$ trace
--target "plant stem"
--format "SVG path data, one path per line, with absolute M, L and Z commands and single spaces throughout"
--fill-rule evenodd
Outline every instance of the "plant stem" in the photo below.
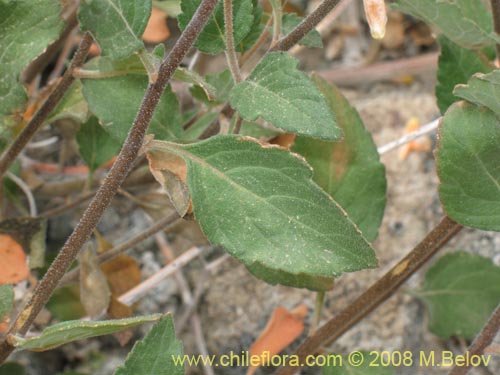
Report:
M 401 285 L 424 264 L 456 234 L 461 230 L 462 226 L 446 216 L 411 252 L 387 273 L 354 301 L 317 330 L 315 334 L 306 339 L 293 354 L 299 357 L 299 362 L 303 362 L 306 356 L 313 354 L 323 345 L 331 343 L 377 307 L 394 293 L 397 289 Z M 297 368 L 287 366 L 277 370 L 276 375 L 293 375 Z
M 165 217 L 158 221 L 142 232 L 122 243 L 106 251 L 98 256 L 97 260 L 99 264 L 103 263 L 115 257 L 139 243 L 162 230 L 166 229 L 177 222 L 180 218 L 176 212 L 175 214 Z M 77 267 L 66 273 L 59 283 L 58 288 L 69 284 L 73 282 L 78 282 L 80 268 Z
M 31 299 L 26 306 L 20 313 L 8 333 L 25 334 L 38 314 L 46 304 L 64 274 L 76 256 L 95 228 L 105 210 L 128 174 L 141 147 L 147 130 L 155 109 L 166 86 L 174 72 L 190 49 L 214 10 L 217 0 L 202 0 L 195 14 L 160 67 L 157 82 L 148 86 L 140 108 L 122 149 L 109 173 L 72 233 L 41 281 L 37 286 Z M 15 348 L 4 340 L 0 345 L 0 364 L 4 361 Z
M 87 32 L 84 36 L 77 50 L 70 66 L 64 74 L 62 79 L 53 92 L 49 96 L 45 102 L 2 156 L 0 160 L 0 180 L 19 154 L 30 140 L 62 98 L 67 90 L 74 81 L 73 73 L 74 69 L 82 65 L 84 62 L 93 40 L 91 34 Z
M 233 130 L 233 134 L 239 134 L 242 125 L 243 119 L 237 112 L 236 114 L 235 125 Z
M 234 41 L 233 18 L 232 0 L 224 0 L 223 4 L 224 8 L 225 35 L 226 47 L 226 56 L 229 67 L 235 83 L 238 83 L 242 81 L 242 79 L 235 48 Z
M 157 68 L 155 67 L 151 57 L 148 52 L 145 48 L 141 48 L 137 53 L 139 58 L 141 61 L 148 75 L 149 81 L 150 84 L 154 84 L 156 81 L 158 77 L 156 76 L 158 75 Z
M 494 29 L 498 37 L 500 37 L 500 0 L 491 0 L 491 5 L 493 16 L 494 25 Z M 500 59 L 500 43 L 496 43 L 497 54 L 497 58 Z
M 273 46 L 279 41 L 281 32 L 282 22 L 282 5 L 281 0 L 270 0 L 273 10 L 273 35 L 272 39 L 271 46 Z
M 273 51 L 286 51 L 293 47 L 297 43 L 319 23 L 341 0 L 324 0 L 318 7 L 288 34 L 284 37 L 279 40 L 270 50 Z
M 500 303 L 490 317 L 488 321 L 474 340 L 467 351 L 471 357 L 477 355 L 481 355 L 484 351 L 484 349 L 490 345 L 497 334 L 500 330 Z M 463 375 L 467 374 L 471 366 L 470 364 L 463 366 L 456 366 L 450 371 L 449 375 Z
M 311 327 L 309 332 L 309 336 L 312 336 L 316 331 L 319 325 L 321 318 L 321 313 L 322 311 L 325 298 L 325 292 L 323 291 L 319 291 L 317 292 L 316 293 L 316 298 L 313 316 L 312 318 Z

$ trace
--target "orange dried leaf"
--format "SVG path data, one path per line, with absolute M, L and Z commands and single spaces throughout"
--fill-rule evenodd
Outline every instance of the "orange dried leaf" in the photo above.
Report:
M 21 245 L 9 235 L 5 234 L 0 234 L 0 285 L 9 283 L 16 284 L 26 279 L 29 275 L 29 271 L 26 254 L 24 252 Z
M 113 296 L 117 298 L 140 283 L 141 279 L 141 274 L 140 269 L 135 259 L 127 255 L 122 254 L 104 263 L 100 266 L 106 277 Z
M 270 319 L 265 329 L 250 348 L 249 352 L 251 356 L 261 356 L 260 366 L 265 365 L 266 359 L 278 354 L 298 337 L 302 334 L 304 327 L 303 322 L 307 314 L 307 306 L 303 303 L 290 312 L 282 307 L 278 307 L 274 310 Z M 251 366 L 247 371 L 247 375 L 252 375 L 259 366 Z
M 269 143 L 281 146 L 282 147 L 289 150 L 293 143 L 294 143 L 296 135 L 293 133 L 283 133 L 271 139 Z
M 170 32 L 168 28 L 166 23 L 167 13 L 160 9 L 153 6 L 151 15 L 145 30 L 142 37 L 145 42 L 150 43 L 159 43 L 165 41 L 170 36 Z
M 387 20 L 387 14 L 384 0 L 364 0 L 364 7 L 367 20 L 370 28 L 371 34 L 374 39 L 382 39 L 385 35 Z

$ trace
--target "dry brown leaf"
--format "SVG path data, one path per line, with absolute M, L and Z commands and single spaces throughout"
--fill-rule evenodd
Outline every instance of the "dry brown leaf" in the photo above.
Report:
M 110 302 L 111 293 L 106 278 L 99 265 L 96 252 L 90 244 L 81 254 L 79 258 L 80 270 L 80 296 L 81 302 L 87 314 L 92 317 L 97 317 L 107 310 Z
M 101 265 L 101 269 L 106 277 L 107 278 L 112 295 L 117 298 L 140 283 L 141 279 L 141 273 L 138 265 L 134 258 L 124 254 L 120 254 L 104 263 Z
M 30 273 L 27 262 L 26 255 L 23 250 L 22 246 L 9 235 L 5 234 L 0 234 L 0 285 L 9 283 L 12 284 L 16 284 L 28 278 Z
M 183 217 L 187 214 L 192 212 L 192 205 L 188 188 L 186 183 L 187 173 L 187 166 L 185 160 L 178 156 L 161 150 L 151 149 L 147 151 L 147 156 L 149 163 L 150 170 L 156 180 L 160 183 L 167 194 L 179 215 Z
M 364 8 L 368 24 L 370 28 L 371 34 L 374 39 L 381 39 L 384 37 L 386 29 L 387 17 L 385 2 L 384 0 L 363 0 Z
M 121 319 L 131 317 L 133 314 L 132 308 L 118 301 L 113 295 L 110 303 L 107 314 L 109 319 Z M 122 346 L 126 345 L 130 340 L 133 336 L 133 330 L 130 328 L 117 332 L 113 333 L 113 335 L 119 343 Z
M 404 16 L 400 13 L 395 11 L 391 11 L 388 15 L 388 19 L 386 27 L 386 32 L 384 36 L 381 41 L 383 47 L 387 49 L 394 50 L 398 49 L 403 46 L 405 39 L 405 33 Z
M 266 359 L 278 354 L 298 337 L 302 334 L 304 327 L 303 322 L 307 314 L 307 305 L 301 304 L 290 312 L 282 307 L 275 308 L 267 325 L 261 334 L 250 348 L 249 353 L 252 358 L 255 356 L 261 356 L 261 361 L 259 366 L 251 366 L 247 371 L 247 375 L 253 375 L 257 368 L 265 364 Z
M 150 43 L 159 43 L 164 41 L 169 38 L 170 32 L 166 23 L 167 13 L 160 9 L 153 6 L 151 15 L 145 30 L 142 37 L 145 42 Z
M 278 145 L 288 150 L 289 150 L 293 143 L 294 143 L 296 135 L 293 133 L 283 133 L 270 140 L 269 143 L 272 144 Z

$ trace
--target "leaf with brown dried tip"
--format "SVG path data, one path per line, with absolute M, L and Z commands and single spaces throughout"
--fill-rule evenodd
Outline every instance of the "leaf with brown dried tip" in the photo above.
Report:
M 258 366 L 254 366 L 252 360 L 252 366 L 247 370 L 247 375 L 251 375 L 261 366 L 266 365 L 266 359 L 278 354 L 302 334 L 304 327 L 304 320 L 307 314 L 307 306 L 302 304 L 291 311 L 289 311 L 282 307 L 275 308 L 268 323 L 261 334 L 249 349 L 250 356 L 262 356 Z

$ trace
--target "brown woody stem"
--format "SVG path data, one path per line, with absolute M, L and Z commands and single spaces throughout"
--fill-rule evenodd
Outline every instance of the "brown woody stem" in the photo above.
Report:
M 332 342 L 366 316 L 388 298 L 433 255 L 440 249 L 457 233 L 461 230 L 462 226 L 446 216 L 412 251 L 380 279 L 348 306 L 322 326 L 311 336 L 302 343 L 294 354 L 299 357 L 299 361 L 304 363 L 306 356 L 316 353 L 324 345 Z M 297 368 L 285 366 L 277 371 L 275 375 L 293 375 Z
M 45 305 L 61 279 L 76 256 L 95 228 L 105 210 L 132 167 L 135 159 L 143 143 L 144 137 L 153 116 L 154 111 L 167 84 L 174 72 L 190 49 L 214 10 L 217 0 L 202 0 L 195 14 L 169 54 L 161 64 L 156 82 L 148 86 L 143 101 L 122 149 L 109 173 L 69 238 L 35 290 L 32 298 L 18 316 L 8 333 L 17 333 L 22 335 L 27 332 L 35 318 Z M 4 340 L 0 345 L 0 364 L 4 361 L 15 348 Z

